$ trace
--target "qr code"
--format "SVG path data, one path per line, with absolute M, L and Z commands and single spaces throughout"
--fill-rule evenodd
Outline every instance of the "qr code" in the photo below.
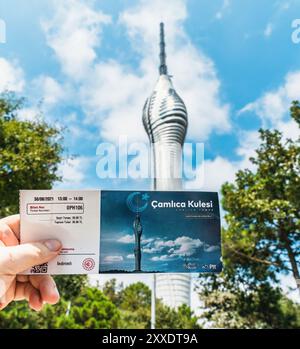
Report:
M 48 263 L 43 263 L 45 264 L 37 265 L 32 267 L 30 272 L 35 274 L 36 273 L 47 273 L 48 271 Z

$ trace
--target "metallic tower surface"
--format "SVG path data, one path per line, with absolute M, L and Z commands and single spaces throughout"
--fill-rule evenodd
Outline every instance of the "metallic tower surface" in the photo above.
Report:
M 153 154 L 154 186 L 154 190 L 182 190 L 182 148 L 186 134 L 188 124 L 187 111 L 184 103 L 174 89 L 171 79 L 167 71 L 164 32 L 164 26 L 162 22 L 160 25 L 160 56 L 159 77 L 153 92 L 146 101 L 143 111 L 143 123 L 149 138 Z M 190 274 L 159 274 L 155 277 L 156 291 L 156 297 L 162 299 L 164 303 L 172 307 L 177 307 L 183 304 L 190 305 L 191 279 Z

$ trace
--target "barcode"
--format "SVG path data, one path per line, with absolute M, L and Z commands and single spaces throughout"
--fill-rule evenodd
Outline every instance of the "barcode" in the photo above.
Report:
M 44 264 L 33 266 L 31 269 L 31 273 L 47 273 L 48 271 L 48 263 L 44 263 Z

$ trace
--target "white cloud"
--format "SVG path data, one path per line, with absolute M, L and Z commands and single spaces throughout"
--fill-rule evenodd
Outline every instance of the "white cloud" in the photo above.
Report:
M 132 233 L 132 235 L 126 234 L 128 235 L 125 235 L 118 239 L 117 241 L 123 243 L 127 244 L 134 243 L 135 239 Z
M 146 81 L 128 71 L 128 69 L 117 62 L 111 61 L 110 62 L 98 63 L 94 66 L 93 74 L 83 82 L 80 90 L 83 107 L 85 111 L 87 121 L 93 124 L 99 128 L 102 137 L 108 140 L 117 140 L 120 135 L 126 135 L 133 138 L 146 141 L 146 135 L 141 120 L 142 107 L 145 100 L 145 87 Z
M 25 85 L 24 74 L 22 70 L 19 66 L 15 61 L 11 62 L 1 57 L 0 58 L 0 93 L 5 91 L 7 90 L 17 92 L 22 92 L 23 89 Z
M 205 252 L 210 253 L 216 251 L 220 249 L 220 246 L 218 245 L 205 245 L 204 250 Z
M 286 119 L 289 112 L 289 108 L 292 101 L 300 99 L 300 70 L 286 74 L 283 85 L 272 91 L 268 91 L 255 101 L 248 104 L 239 111 L 239 115 L 248 112 L 254 112 L 262 119 L 262 127 L 267 128 L 271 127 L 280 130 L 285 138 L 297 139 L 299 136 L 299 129 L 294 120 Z M 200 183 L 198 179 L 185 182 L 186 189 L 199 189 L 204 188 L 207 190 L 219 191 L 223 183 L 228 182 L 233 182 L 237 171 L 247 168 L 251 170 L 255 170 L 255 166 L 248 159 L 256 155 L 255 150 L 259 147 L 260 141 L 258 131 L 240 131 L 238 135 L 239 141 L 239 145 L 236 150 L 236 154 L 242 158 L 238 161 L 231 161 L 223 157 L 218 156 L 212 160 L 206 160 L 204 163 L 204 183 Z M 199 166 L 198 173 L 202 170 Z
M 168 261 L 174 259 L 174 256 L 166 255 L 162 255 L 158 256 L 155 256 L 150 259 L 153 261 Z
M 283 121 L 278 122 L 277 126 L 278 128 L 282 133 L 284 138 L 289 138 L 293 140 L 295 140 L 299 138 L 299 127 L 297 123 L 292 119 L 290 121 L 282 122 Z
M 230 131 L 229 106 L 222 101 L 220 95 L 220 84 L 213 62 L 195 47 L 186 34 L 182 23 L 187 17 L 186 1 L 182 0 L 164 1 L 159 0 L 149 1 L 141 0 L 137 4 L 121 13 L 118 22 L 114 25 L 123 26 L 124 33 L 129 39 L 132 49 L 137 52 L 140 59 L 135 69 L 115 60 L 105 61 L 96 56 L 96 47 L 100 47 L 96 37 L 101 31 L 102 26 L 109 22 L 108 16 L 94 9 L 86 3 L 70 1 L 66 3 L 57 2 L 56 13 L 53 19 L 43 24 L 49 46 L 52 47 L 61 64 L 62 70 L 72 79 L 76 78 L 77 88 L 79 92 L 78 99 L 86 115 L 86 121 L 98 128 L 102 138 L 115 141 L 121 133 L 128 135 L 129 140 L 140 140 L 147 141 L 141 120 L 142 109 L 145 101 L 152 91 L 158 74 L 158 25 L 160 21 L 164 21 L 166 26 L 167 58 L 170 74 L 174 74 L 174 86 L 186 103 L 189 115 L 189 123 L 188 138 L 206 140 L 212 131 L 225 132 Z M 84 40 L 76 40 L 77 36 L 90 39 Z
M 288 131 L 288 127 L 284 125 L 287 114 L 288 114 L 290 105 L 293 100 L 300 100 L 300 71 L 293 71 L 295 72 L 290 72 L 285 76 L 283 84 L 276 89 L 266 92 L 259 98 L 256 101 L 249 103 L 239 111 L 240 115 L 247 112 L 254 112 L 261 118 L 264 129 L 268 127 L 282 129 Z M 293 128 L 289 128 L 289 129 L 293 135 Z
M 182 236 L 172 240 L 156 239 L 145 248 L 143 250 L 144 253 L 155 254 L 165 252 L 159 256 L 155 256 L 151 258 L 154 261 L 159 261 L 177 258 L 179 257 L 190 256 L 194 254 L 199 247 L 204 246 L 204 243 L 199 239 L 194 239 L 187 236 Z
M 240 162 L 233 162 L 227 159 L 220 156 L 218 156 L 212 160 L 206 160 L 202 166 L 204 166 L 204 182 L 200 183 L 197 176 L 195 180 L 185 182 L 185 189 L 197 189 L 204 188 L 208 191 L 220 191 L 222 184 L 226 182 L 226 181 L 230 182 L 234 181 L 235 174 L 240 167 Z M 199 167 L 197 171 L 201 172 L 201 168 Z
M 273 25 L 272 23 L 268 23 L 264 31 L 264 36 L 267 37 L 267 38 L 271 36 L 273 32 Z
M 42 75 L 36 79 L 32 82 L 33 88 L 36 93 L 42 98 L 44 104 L 48 107 L 52 106 L 62 101 L 66 98 L 67 94 L 67 90 L 65 86 L 61 86 L 55 79 L 50 76 L 46 76 Z
M 189 237 L 185 236 L 181 236 L 183 237 L 178 237 L 174 242 L 174 246 L 175 246 L 174 250 L 172 252 L 171 256 L 190 256 L 194 254 L 199 247 L 203 246 L 204 243 L 199 239 L 193 239 Z
M 95 11 L 89 6 L 89 2 L 85 2 L 76 0 L 59 1 L 53 1 L 55 12 L 54 17 L 50 20 L 46 20 L 42 21 L 42 27 L 46 35 L 48 45 L 53 49 L 61 65 L 64 72 L 74 80 L 84 77 L 88 72 L 90 66 L 96 58 L 95 47 L 99 44 L 102 25 L 110 22 L 110 17 L 99 11 Z
M 134 254 L 130 254 L 125 257 L 128 259 L 134 259 L 135 258 Z
M 64 187 L 69 184 L 73 186 L 79 185 L 80 183 L 84 181 L 85 177 L 85 173 L 87 172 L 87 167 L 89 166 L 91 159 L 87 157 L 76 157 L 78 158 L 70 159 L 66 160 L 61 163 L 58 170 L 58 174 L 63 177 L 62 178 L 63 182 L 58 185 L 60 186 L 64 186 Z
M 240 131 L 238 135 L 239 141 L 239 145 L 235 151 L 240 158 L 240 160 L 233 161 L 224 157 L 218 156 L 213 159 L 204 161 L 196 170 L 199 174 L 194 180 L 186 181 L 185 186 L 186 189 L 204 189 L 208 191 L 219 191 L 225 182 L 234 182 L 236 173 L 240 170 L 246 169 L 255 170 L 255 166 L 250 162 L 249 158 L 256 155 L 255 151 L 258 147 L 260 143 L 258 131 Z M 202 183 L 201 176 L 202 170 L 204 179 Z
M 34 107 L 29 107 L 27 108 L 23 108 L 18 111 L 18 115 L 17 115 L 19 120 L 24 121 L 33 121 L 37 120 L 37 118 L 40 114 L 40 110 Z
M 153 87 L 149 87 L 149 82 L 153 81 L 157 75 L 158 59 L 158 22 L 165 21 L 167 61 L 170 74 L 174 75 L 174 86 L 185 102 L 189 116 L 189 124 L 188 137 L 205 140 L 213 129 L 220 132 L 225 132 L 230 129 L 229 114 L 229 106 L 221 102 L 219 94 L 220 85 L 213 62 L 194 46 L 184 30 L 183 23 L 187 16 L 186 2 L 179 0 L 170 2 L 158 0 L 154 1 L 140 1 L 139 5 L 125 12 L 119 18 L 124 24 L 131 39 L 132 44 L 142 57 L 140 64 L 145 82 L 141 87 L 145 86 L 143 101 L 152 91 Z M 141 118 L 141 105 L 138 109 L 139 119 Z M 201 127 L 195 127 L 200 123 Z
M 176 244 L 175 241 L 169 240 L 166 241 L 162 240 L 158 240 L 156 241 L 155 242 L 155 247 L 159 248 L 162 247 L 172 247 Z
M 199 239 L 194 239 L 187 236 L 182 236 L 172 240 L 164 241 L 159 239 L 159 246 L 163 248 L 157 250 L 155 253 L 160 252 L 166 248 L 165 251 L 167 253 L 157 256 L 153 256 L 150 260 L 157 261 L 166 261 L 178 258 L 179 257 L 191 256 L 195 254 L 198 248 L 203 247 L 204 252 L 211 253 L 221 248 L 217 245 L 210 245 L 206 244 Z
M 205 189 L 208 190 L 219 191 L 223 183 L 227 181 L 229 182 L 233 182 L 235 178 L 235 174 L 238 169 L 239 165 L 222 157 L 218 156 L 213 160 L 209 160 L 205 161 L 204 184 Z
M 152 254 L 161 252 L 165 249 L 170 248 L 175 246 L 175 241 L 171 240 L 165 240 L 159 238 L 154 240 L 154 239 L 143 248 L 143 252 L 146 253 Z
M 118 255 L 113 255 L 115 256 L 105 256 L 103 262 L 108 264 L 110 263 L 121 262 L 123 261 L 123 257 Z
M 256 131 L 241 131 L 239 134 L 239 145 L 236 151 L 237 154 L 243 158 L 238 166 L 238 167 L 242 169 L 247 168 L 253 170 L 254 166 L 249 160 L 250 157 L 254 157 L 256 154 L 255 150 L 257 149 L 260 143 L 259 134 L 259 132 L 255 130 Z
M 144 237 L 142 242 L 145 244 L 148 244 L 154 241 L 154 238 L 146 238 Z

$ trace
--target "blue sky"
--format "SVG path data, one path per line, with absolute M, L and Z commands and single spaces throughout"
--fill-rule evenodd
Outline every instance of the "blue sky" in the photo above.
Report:
M 290 102 L 300 97 L 300 45 L 292 42 L 292 21 L 300 16 L 300 0 L 242 0 L 174 0 L 170 1 L 158 0 L 100 0 L 96 1 L 70 0 L 0 0 L 0 18 L 6 22 L 6 44 L 0 44 L 0 92 L 9 89 L 28 99 L 19 116 L 24 119 L 34 119 L 41 109 L 47 122 L 66 127 L 65 138 L 66 155 L 77 155 L 74 159 L 64 162 L 59 169 L 65 181 L 56 184 L 56 188 L 129 188 L 148 189 L 150 181 L 118 180 L 102 180 L 97 177 L 96 166 L 99 159 L 95 153 L 100 142 L 115 142 L 120 134 L 127 135 L 129 141 L 148 141 L 142 126 L 141 115 L 144 102 L 151 92 L 157 79 L 158 53 L 158 22 L 165 21 L 167 48 L 167 63 L 175 88 L 186 104 L 189 116 L 188 141 L 205 142 L 205 178 L 202 184 L 196 180 L 186 183 L 186 188 L 218 191 L 223 181 L 232 181 L 237 170 L 246 167 L 252 167 L 248 160 L 258 143 L 257 132 L 258 127 L 278 128 L 288 137 L 296 137 L 298 130 L 289 118 L 287 113 Z
M 27 106 L 21 115 L 26 119 L 35 117 L 40 108 L 48 121 L 66 126 L 65 138 L 66 154 L 77 155 L 76 159 L 66 162 L 60 167 L 65 182 L 58 187 L 76 187 L 133 188 L 138 182 L 130 180 L 100 180 L 96 173 L 97 156 L 96 151 L 97 145 L 104 141 L 116 141 L 118 135 L 127 134 L 129 140 L 147 140 L 141 122 L 141 111 L 145 100 L 151 92 L 157 78 L 158 50 L 158 22 L 165 21 L 169 72 L 174 76 L 173 82 L 177 91 L 186 103 L 189 114 L 188 141 L 205 142 L 205 180 L 203 184 L 193 181 L 186 184 L 188 188 L 218 190 L 223 182 L 234 178 L 234 174 L 238 169 L 251 166 L 248 160 L 258 142 L 256 130 L 262 126 L 280 128 L 286 135 L 295 136 L 295 129 L 286 112 L 290 101 L 299 95 L 300 89 L 295 82 L 299 76 L 300 46 L 291 41 L 291 24 L 300 9 L 300 1 L 251 1 L 217 0 L 131 1 L 80 1 L 70 0 L 62 2 L 49 0 L 9 1 L 0 0 L 0 17 L 6 22 L 7 44 L 0 44 L 1 69 L 3 73 L 0 77 L 0 90 L 11 89 L 28 98 Z M 138 185 L 146 188 L 150 182 L 141 181 Z

